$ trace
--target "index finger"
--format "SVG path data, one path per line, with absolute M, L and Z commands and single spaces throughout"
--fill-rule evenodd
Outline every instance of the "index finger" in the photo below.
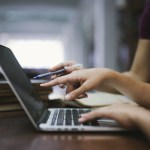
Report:
M 101 108 L 100 108 L 98 109 L 97 109 L 85 114 L 81 114 L 81 118 L 79 118 L 79 122 L 83 122 L 97 118 L 103 118 L 105 116 L 105 112 L 107 111 L 101 111 Z M 103 110 L 104 110 L 104 109 L 103 108 Z
M 45 87 L 50 87 L 61 84 L 65 84 L 69 82 L 69 79 L 70 75 L 71 74 L 67 75 L 56 78 L 55 79 L 50 81 L 46 83 L 40 84 L 40 86 Z M 73 78 L 72 79 L 73 81 Z

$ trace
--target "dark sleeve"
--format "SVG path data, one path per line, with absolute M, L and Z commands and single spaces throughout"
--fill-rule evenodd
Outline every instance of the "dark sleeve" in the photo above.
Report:
M 143 13 L 141 16 L 139 27 L 139 38 L 144 39 L 150 39 L 150 0 L 147 0 Z

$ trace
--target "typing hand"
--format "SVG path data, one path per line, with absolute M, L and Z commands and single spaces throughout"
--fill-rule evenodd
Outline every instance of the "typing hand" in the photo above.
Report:
M 136 105 L 126 104 L 118 102 L 106 107 L 99 108 L 95 110 L 94 110 L 91 112 L 84 114 L 81 115 L 81 118 L 79 118 L 79 122 L 82 123 L 86 122 L 87 121 L 92 120 L 96 118 L 106 118 L 115 120 L 120 124 L 125 127 L 131 129 L 136 128 L 136 123 L 135 123 L 136 121 L 134 117 L 137 114 L 142 110 L 143 110 L 143 108 Z

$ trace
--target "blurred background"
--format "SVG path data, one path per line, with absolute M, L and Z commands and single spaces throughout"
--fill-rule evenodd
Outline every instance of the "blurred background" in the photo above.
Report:
M 72 0 L 4 0 L 0 0 L 0 44 L 9 47 L 14 53 L 20 63 L 30 77 L 37 73 L 41 73 L 60 62 L 67 60 L 73 60 L 84 65 L 86 67 L 108 67 L 120 71 L 124 71 L 130 68 L 136 49 L 138 38 L 138 27 L 139 19 L 144 7 L 145 0 Z

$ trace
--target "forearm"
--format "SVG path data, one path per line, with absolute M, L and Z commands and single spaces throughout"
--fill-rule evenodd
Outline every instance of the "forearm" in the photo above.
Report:
M 150 108 L 150 85 L 146 83 L 135 80 L 127 76 L 120 73 L 117 73 L 117 71 L 111 80 L 110 78 L 108 83 L 117 90 L 124 95 L 125 95 L 134 100 L 135 102 L 144 107 Z
M 135 72 L 131 70 L 132 71 L 129 71 L 121 73 L 121 75 L 124 75 L 130 78 L 134 79 L 138 81 L 143 81 L 143 82 L 147 79 L 142 76 L 136 74 L 136 72 Z M 103 85 L 103 86 L 98 88 L 97 90 L 106 92 L 113 93 L 117 94 L 120 93 L 119 91 L 112 86 L 107 85 Z
M 141 81 L 148 82 L 150 79 L 150 63 L 149 59 L 150 55 L 150 40 L 144 39 L 140 39 L 138 43 L 137 50 L 132 66 L 129 72 L 129 76 L 135 76 L 133 77 Z
M 96 90 L 107 92 L 112 93 L 113 93 L 117 94 L 121 92 L 118 91 L 113 87 L 106 85 L 101 86 L 103 87 L 98 87 L 100 88 Z M 131 78 L 134 79 L 141 81 L 141 80 L 138 75 L 135 74 L 131 71 L 127 71 L 129 72 L 125 72 L 121 73 L 121 74 Z

